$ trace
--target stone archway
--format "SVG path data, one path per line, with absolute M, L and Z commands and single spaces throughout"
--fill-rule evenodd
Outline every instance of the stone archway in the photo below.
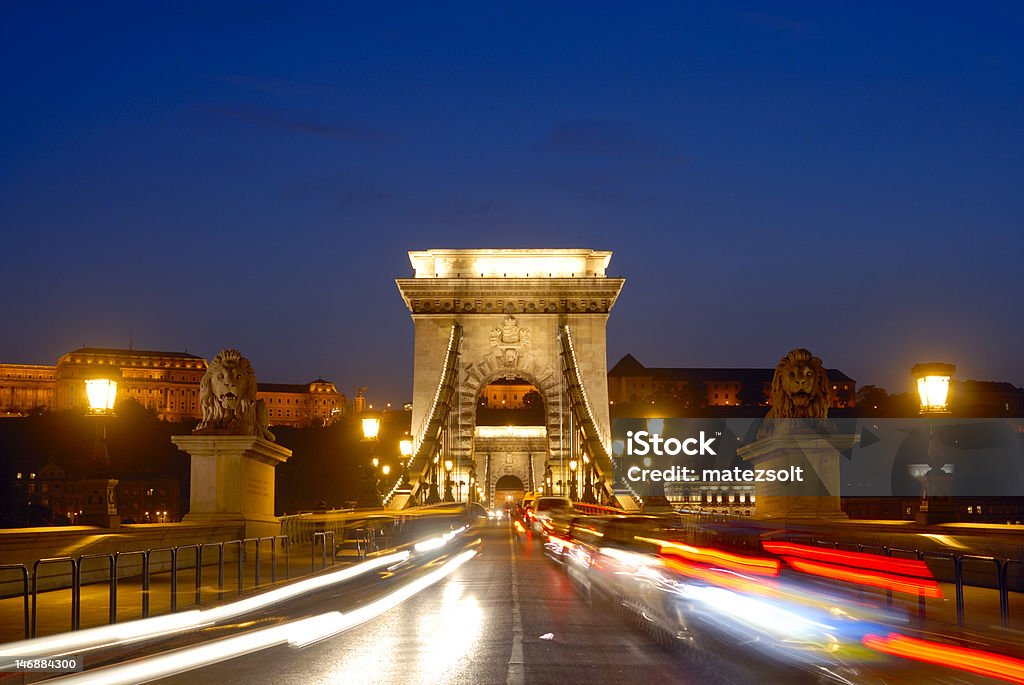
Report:
M 563 439 L 562 426 L 568 426 L 568 403 L 562 400 L 562 365 L 559 335 L 562 325 L 572 328 L 577 369 L 604 442 L 609 444 L 606 332 L 607 318 L 625 280 L 607 277 L 605 272 L 612 253 L 581 249 L 533 250 L 487 250 L 431 250 L 409 253 L 415 276 L 395 280 L 412 317 L 415 331 L 412 424 L 414 432 L 424 425 L 439 394 L 439 382 L 446 370 L 446 354 L 454 325 L 462 326 L 455 397 L 452 408 L 455 420 L 449 424 L 449 433 L 458 436 L 450 450 L 461 463 L 474 459 L 476 434 L 475 405 L 482 387 L 502 377 L 520 377 L 536 387 L 545 401 L 545 462 L 564 462 L 568 452 L 568 441 Z M 479 462 L 475 464 L 478 477 L 484 472 Z
M 495 508 L 503 508 L 521 500 L 527 489 L 523 482 L 518 477 L 511 475 L 503 475 L 495 481 L 493 488 L 493 501 L 492 506 Z

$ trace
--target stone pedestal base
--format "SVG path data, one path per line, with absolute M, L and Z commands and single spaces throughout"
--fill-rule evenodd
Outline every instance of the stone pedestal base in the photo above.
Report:
M 404 488 L 396 491 L 386 507 L 389 510 L 401 510 L 406 508 L 415 504 L 412 498 L 412 493 L 411 488 Z
M 190 511 L 185 517 L 186 521 L 230 523 L 237 522 L 244 530 L 244 537 L 264 537 L 280 534 L 280 524 L 274 513 L 275 497 L 275 467 L 292 456 L 291 450 L 264 439 L 251 436 L 214 435 L 172 436 L 173 443 L 191 456 L 191 476 Z
M 813 431 L 780 431 L 738 449 L 737 454 L 758 469 L 786 470 L 793 466 L 803 467 L 804 482 L 755 482 L 755 516 L 762 518 L 785 519 L 844 519 L 848 517 L 840 508 L 840 467 L 841 451 L 851 449 L 859 440 L 859 434 L 833 434 L 825 436 Z
M 119 481 L 111 478 L 101 477 L 84 479 L 81 483 L 84 497 L 82 512 L 77 521 L 81 525 L 87 525 L 113 529 L 118 529 L 122 523 L 117 511 L 116 490 Z

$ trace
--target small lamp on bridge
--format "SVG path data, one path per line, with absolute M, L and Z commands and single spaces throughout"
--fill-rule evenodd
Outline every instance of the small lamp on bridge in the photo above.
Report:
M 591 465 L 589 456 L 584 452 L 582 458 L 584 466 L 584 482 L 583 503 L 595 504 L 596 500 L 593 487 L 593 468 Z
M 411 438 L 405 437 L 400 440 L 399 445 L 400 453 L 403 458 L 409 458 L 412 454 L 412 450 L 413 444 Z
M 576 459 L 571 459 L 569 462 L 570 476 L 570 499 L 574 501 L 578 500 L 577 479 L 577 475 L 578 463 Z
M 926 464 L 908 464 L 909 471 L 922 485 L 922 499 L 916 518 L 919 523 L 940 523 L 955 520 L 955 510 L 952 499 L 954 463 L 941 463 L 940 442 L 935 433 L 933 423 L 929 420 Z M 950 380 L 956 369 L 954 364 L 932 362 L 915 365 L 911 371 L 916 382 L 920 400 L 920 415 L 930 418 L 950 416 L 949 397 Z
M 377 440 L 379 434 L 381 423 L 381 419 L 379 413 L 368 411 L 361 416 L 361 424 L 363 439 L 367 441 L 373 441 Z
M 448 502 L 454 502 L 455 500 L 453 491 L 452 470 L 454 465 L 452 459 L 447 459 L 444 461 L 445 473 L 445 491 L 443 501 Z
M 390 472 L 391 468 L 390 465 L 384 464 L 381 468 L 382 472 L 384 476 L 388 476 Z

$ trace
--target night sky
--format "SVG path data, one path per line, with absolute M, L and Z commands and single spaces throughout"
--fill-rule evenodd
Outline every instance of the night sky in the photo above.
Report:
M 402 402 L 411 397 L 412 325 L 392 278 L 411 275 L 406 250 L 439 247 L 586 247 L 614 250 L 610 273 L 628 279 L 609 322 L 609 365 L 629 351 L 649 366 L 772 366 L 790 347 L 805 346 L 862 383 L 909 390 L 909 366 L 928 359 L 955 362 L 959 377 L 1024 382 L 1022 275 L 1024 196 L 1024 3 L 705 3 L 664 8 L 664 3 L 472 3 L 440 9 L 433 4 L 83 3 L 4 2 L 0 11 L 3 105 L 0 109 L 0 266 L 3 288 L 0 361 L 51 364 L 64 352 L 83 345 L 190 351 L 210 358 L 223 346 L 236 346 L 252 358 L 261 381 L 301 382 L 323 375 L 349 394 L 353 385 L 369 385 L 371 402 Z

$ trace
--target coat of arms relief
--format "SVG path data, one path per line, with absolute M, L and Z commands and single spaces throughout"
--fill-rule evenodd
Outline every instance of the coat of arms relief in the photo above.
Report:
M 510 368 L 516 367 L 520 359 L 520 355 L 525 353 L 530 343 L 530 330 L 520 326 L 516 318 L 512 315 L 508 315 L 500 326 L 492 329 L 489 336 L 492 350 L 500 359 L 503 365 Z

